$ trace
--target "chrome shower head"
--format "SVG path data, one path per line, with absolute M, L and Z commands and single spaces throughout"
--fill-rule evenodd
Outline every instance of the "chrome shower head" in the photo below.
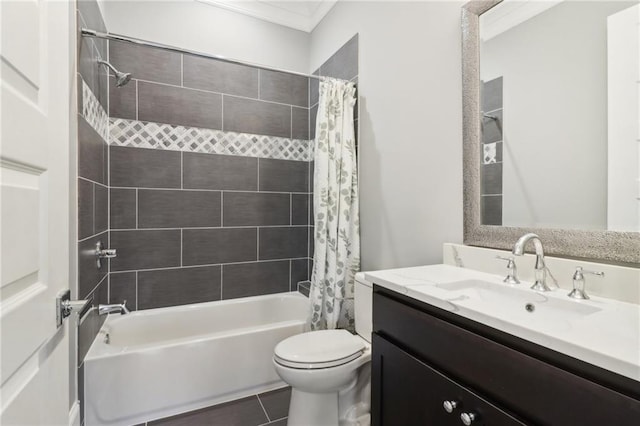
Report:
M 130 73 L 124 73 L 117 70 L 114 66 L 109 63 L 105 61 L 99 60 L 97 64 L 103 65 L 109 68 L 114 74 L 116 81 L 116 87 L 121 87 L 127 84 L 131 80 L 132 74 Z
M 116 73 L 116 85 L 117 87 L 121 87 L 127 84 L 131 79 L 132 74 L 130 73 L 125 73 L 120 72 Z

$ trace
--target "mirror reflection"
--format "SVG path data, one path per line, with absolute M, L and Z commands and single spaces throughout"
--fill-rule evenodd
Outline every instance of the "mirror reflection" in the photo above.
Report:
M 555 228 L 593 230 L 640 231 L 640 57 L 640 6 L 638 1 L 512 1 L 506 0 L 480 16 L 480 58 L 482 126 L 481 173 L 481 194 L 482 224 L 534 228 Z

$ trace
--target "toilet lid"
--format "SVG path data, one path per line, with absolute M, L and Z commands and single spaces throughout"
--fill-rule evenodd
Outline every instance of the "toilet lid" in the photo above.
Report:
M 293 336 L 281 341 L 275 348 L 275 358 L 278 363 L 295 368 L 326 368 L 343 364 L 359 357 L 367 346 L 362 339 L 345 330 L 323 330 L 321 331 L 314 331 Z

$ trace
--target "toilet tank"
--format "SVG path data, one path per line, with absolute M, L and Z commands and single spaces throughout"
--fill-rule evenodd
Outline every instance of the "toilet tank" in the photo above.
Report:
M 364 273 L 361 272 L 356 274 L 355 279 L 354 309 L 355 313 L 355 326 L 357 334 L 369 342 L 371 342 L 372 326 L 372 283 L 365 280 Z

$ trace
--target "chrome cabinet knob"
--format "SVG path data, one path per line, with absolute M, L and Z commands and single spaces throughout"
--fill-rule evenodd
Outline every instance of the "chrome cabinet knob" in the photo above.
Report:
M 454 411 L 458 404 L 456 401 L 445 400 L 443 403 L 444 410 L 448 413 L 452 413 Z
M 476 417 L 476 415 L 472 413 L 469 413 L 463 412 L 460 416 L 461 419 L 463 424 L 466 426 L 468 426 L 472 425 Z

